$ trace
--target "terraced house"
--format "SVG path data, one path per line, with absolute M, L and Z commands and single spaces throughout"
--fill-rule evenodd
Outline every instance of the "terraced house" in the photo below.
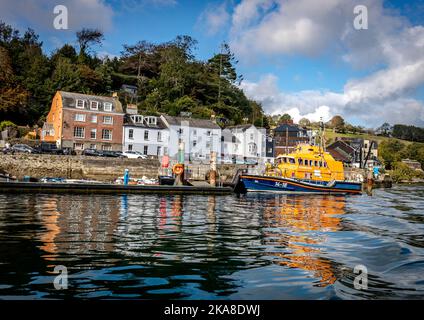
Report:
M 121 103 L 116 95 L 112 97 L 81 94 L 62 91 L 58 91 L 55 95 L 52 102 L 51 108 L 43 127 L 42 132 L 42 141 L 54 143 L 61 148 L 71 148 L 77 151 L 81 151 L 88 148 L 103 150 L 107 150 L 122 151 L 122 133 L 124 115 Z

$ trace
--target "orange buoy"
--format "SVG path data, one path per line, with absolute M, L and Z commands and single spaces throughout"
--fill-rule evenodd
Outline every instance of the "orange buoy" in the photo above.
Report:
M 177 175 L 181 175 L 183 173 L 184 169 L 184 165 L 178 163 L 173 166 L 173 173 Z

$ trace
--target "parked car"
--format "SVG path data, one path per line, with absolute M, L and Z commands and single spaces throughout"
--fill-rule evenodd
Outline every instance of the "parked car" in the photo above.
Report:
M 54 143 L 49 143 L 43 142 L 35 149 L 37 150 L 41 153 L 46 154 L 66 154 L 64 150 L 62 149 L 57 148 L 56 144 Z
M 137 151 L 126 151 L 122 153 L 122 156 L 127 158 L 134 159 L 146 159 L 147 157 L 147 156 Z
M 38 154 L 41 153 L 37 150 L 25 144 L 14 144 L 10 149 L 12 153 L 27 153 Z
M 82 151 L 82 155 L 87 156 L 102 156 L 102 153 L 95 149 L 93 149 L 87 148 L 89 149 L 85 149 Z
M 100 150 L 101 156 L 108 157 L 112 157 L 116 158 L 118 157 L 122 157 L 122 152 L 118 151 L 114 151 L 102 150 L 101 152 Z

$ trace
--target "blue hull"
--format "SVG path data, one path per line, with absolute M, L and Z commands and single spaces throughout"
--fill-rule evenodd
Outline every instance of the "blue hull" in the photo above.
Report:
M 293 179 L 274 177 L 250 175 L 242 175 L 240 178 L 239 183 L 243 185 L 246 191 L 290 193 L 309 193 L 318 194 L 322 193 L 343 194 L 360 194 L 362 189 L 362 184 L 354 182 L 336 181 L 328 186 L 326 182 L 313 182 Z

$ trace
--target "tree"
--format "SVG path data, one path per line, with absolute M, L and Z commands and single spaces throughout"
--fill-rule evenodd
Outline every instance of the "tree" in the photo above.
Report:
M 286 113 L 282 115 L 279 119 L 279 123 L 282 124 L 292 123 L 293 121 L 292 117 L 288 114 Z
M 397 140 L 393 139 L 388 139 L 390 140 L 381 142 L 378 148 L 378 153 L 380 158 L 382 159 L 386 169 L 392 169 L 394 163 L 400 161 L 402 157 L 401 152 L 404 149 L 405 145 Z
M 306 118 L 303 118 L 299 120 L 299 125 L 305 127 L 309 127 L 311 124 L 310 120 Z
M 99 44 L 103 41 L 104 37 L 103 33 L 99 30 L 97 29 L 93 29 L 83 28 L 82 30 L 77 32 L 76 35 L 80 50 L 79 54 L 80 56 L 84 55 L 88 55 L 88 50 L 90 46 L 95 44 Z
M 329 124 L 331 128 L 332 128 L 337 132 L 343 131 L 344 130 L 345 122 L 343 118 L 339 115 L 336 115 L 331 119 Z

